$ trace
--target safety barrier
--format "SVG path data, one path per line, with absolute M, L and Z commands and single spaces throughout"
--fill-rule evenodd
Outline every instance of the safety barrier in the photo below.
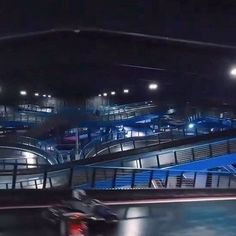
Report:
M 36 146 L 30 145 L 26 145 L 24 140 L 24 142 L 20 143 L 8 143 L 0 142 L 0 169 L 12 169 L 11 165 L 14 164 L 22 164 L 21 169 L 23 165 L 26 169 L 28 166 L 32 164 L 37 166 L 44 165 L 54 164 L 58 163 L 57 158 L 57 157 L 54 152 L 53 154 L 44 151 Z
M 39 114 L 35 114 L 19 113 L 5 113 L 0 119 L 0 120 L 5 121 L 14 121 L 30 123 L 34 123 L 38 124 L 43 122 L 45 121 L 47 117 L 38 115 Z
M 110 112 L 107 114 L 102 114 L 99 118 L 100 120 L 105 121 L 113 121 L 130 119 L 138 116 L 149 115 L 156 112 L 157 110 L 157 106 L 153 105 L 145 105 L 147 106 L 137 107 L 138 108 L 123 109 L 116 111 Z
M 120 105 L 111 106 L 103 107 L 100 109 L 98 110 L 104 115 L 111 115 L 119 113 L 123 113 L 132 109 L 135 109 L 143 107 L 153 106 L 152 101 L 145 101 L 143 102 L 139 102 L 126 104 Z
M 173 166 L 187 163 L 200 160 L 204 160 L 224 155 L 230 154 L 236 152 L 236 138 L 220 141 L 204 144 L 183 148 L 179 148 L 176 150 L 163 151 L 155 152 L 155 154 L 151 153 L 146 155 L 131 156 L 130 158 L 121 158 L 115 161 L 116 166 L 130 167 L 141 168 L 149 168 L 156 167 L 161 168 Z
M 138 166 L 137 168 L 123 167 L 103 167 L 81 166 L 76 166 L 72 163 L 68 164 L 63 167 L 51 166 L 40 166 L 40 168 L 24 170 L 15 165 L 13 170 L 0 170 L 1 179 L 0 188 L 35 188 L 39 189 L 46 188 L 64 188 L 78 186 L 82 188 L 93 188 L 97 189 L 112 188 L 187 188 L 201 188 L 205 187 L 216 188 L 236 188 L 236 182 L 235 175 L 223 172 L 209 172 L 189 171 L 163 170 L 151 168 L 147 168 L 148 165 L 162 167 L 173 164 L 174 165 L 184 163 L 187 161 L 200 160 L 220 156 L 225 154 L 236 153 L 236 138 L 227 140 L 200 145 L 194 147 L 181 149 L 176 151 L 171 151 L 159 154 L 154 156 L 145 163 L 146 158 L 140 158 L 135 160 Z
M 148 188 L 168 189 L 183 188 L 236 188 L 236 175 L 224 172 L 211 172 L 166 170 L 152 169 L 123 168 L 101 167 L 86 167 L 76 166 L 59 170 L 48 170 L 46 168 L 36 172 L 28 172 L 31 170 L 19 170 L 16 164 L 12 172 L 0 171 L 1 176 L 3 176 L 9 181 L 1 181 L 0 186 L 1 189 L 34 189 L 57 188 L 62 188 L 79 187 L 85 189 L 125 189 Z
M 165 132 L 161 132 L 151 135 L 126 138 L 124 135 L 120 136 L 122 138 L 117 138 L 117 135 L 112 133 L 103 136 L 100 140 L 98 139 L 95 140 L 86 145 L 81 151 L 80 156 L 81 159 L 95 156 L 99 155 L 108 154 L 141 148 L 142 148 L 167 142 L 194 136 L 202 135 L 202 133 L 197 130 L 199 129 L 195 129 L 191 132 L 184 128 L 171 128 L 170 130 Z M 209 129 L 204 134 L 212 133 Z M 222 132 L 227 129 L 221 129 Z

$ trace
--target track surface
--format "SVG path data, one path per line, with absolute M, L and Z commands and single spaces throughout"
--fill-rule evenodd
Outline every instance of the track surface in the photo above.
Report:
M 99 229 L 92 229 L 89 235 L 94 236 L 153 236 L 157 235 L 164 236 L 174 236 L 178 235 L 183 236 L 214 236 L 218 235 L 231 236 L 235 236 L 236 228 L 236 201 L 208 201 L 204 202 L 170 203 L 133 205 L 125 206 L 111 206 L 118 214 L 121 220 L 120 221 L 116 228 L 102 227 Z M 33 236 L 54 236 L 59 235 L 56 231 L 45 224 L 41 217 L 41 209 L 23 209 L 21 210 L 5 210 L 0 212 L 0 236 Z

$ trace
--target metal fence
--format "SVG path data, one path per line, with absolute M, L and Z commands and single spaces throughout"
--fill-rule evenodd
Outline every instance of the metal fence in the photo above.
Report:
M 12 165 L 12 169 L 8 169 L 0 170 L 0 188 L 35 188 L 39 189 L 48 188 L 65 188 L 78 186 L 85 189 L 92 188 L 97 189 L 120 188 L 236 188 L 236 179 L 234 174 L 222 172 L 211 172 L 191 171 L 163 170 L 147 167 L 155 166 L 162 167 L 180 164 L 196 160 L 200 160 L 220 156 L 226 154 L 236 153 L 236 138 L 233 139 L 225 140 L 181 149 L 174 151 L 163 152 L 150 157 L 136 158 L 134 161 L 137 168 L 125 167 L 101 167 L 75 166 L 73 163 L 62 166 L 40 166 L 36 169 L 22 169 L 22 167 L 16 164 Z M 123 160 L 123 165 L 129 160 Z M 36 166 L 30 166 L 30 168 Z
M 19 113 L 4 113 L 4 115 L 0 117 L 0 120 L 5 121 L 14 121 L 30 123 L 34 123 L 38 124 L 44 122 L 47 118 L 47 117 L 40 115 L 36 113 L 36 114 Z
M 151 153 L 151 154 L 132 156 L 129 158 L 122 158 L 114 161 L 116 166 L 130 167 L 137 168 L 162 168 L 171 166 L 178 165 L 200 160 L 204 160 L 216 157 L 223 155 L 234 153 L 236 152 L 236 138 L 232 139 L 225 140 L 204 144 L 191 146 L 191 147 L 182 148 L 178 148 L 177 150 L 162 151 Z
M 51 153 L 50 152 L 46 152 L 42 150 L 36 146 L 32 145 L 32 142 L 27 144 L 26 145 L 26 141 L 32 141 L 33 140 L 23 137 L 25 138 L 21 141 L 23 142 L 14 143 L 13 145 L 9 143 L 1 143 L 0 146 L 0 169 L 13 169 L 12 164 L 17 164 L 21 165 L 21 168 L 31 168 L 30 165 L 34 165 L 36 166 L 54 164 L 59 163 L 61 163 L 57 161 L 57 156 L 55 152 Z M 19 138 L 18 136 L 17 139 Z
M 1 180 L 0 185 L 0 189 L 34 189 L 57 188 L 64 188 L 79 187 L 83 189 L 126 189 L 149 188 L 168 189 L 183 188 L 181 189 L 190 188 L 236 188 L 236 176 L 233 174 L 222 172 L 210 172 L 188 171 L 173 171 L 153 169 L 120 168 L 104 167 L 85 167 L 75 166 L 70 168 L 49 170 L 46 167 L 36 171 L 24 170 L 19 170 L 16 164 L 12 172 L 6 171 L 0 171 Z
M 116 134 L 111 133 L 104 136 L 91 142 L 84 147 L 81 151 L 80 156 L 81 159 L 99 155 L 108 154 L 141 148 L 159 144 L 166 142 L 182 139 L 195 136 L 204 134 L 197 129 L 196 128 L 193 132 L 189 132 L 186 128 L 173 128 L 166 131 L 157 133 L 152 135 L 138 136 L 134 137 L 126 138 L 124 134 L 120 134 L 119 139 Z M 206 134 L 212 133 L 210 129 L 203 133 Z M 226 130 L 225 128 L 220 131 Z
M 143 106 L 142 106 L 134 108 L 122 108 L 118 110 L 110 111 L 108 113 L 102 114 L 99 118 L 103 121 L 111 121 L 124 120 L 139 116 L 150 114 L 152 111 L 155 112 L 157 111 L 157 106 L 155 105 L 145 105 Z

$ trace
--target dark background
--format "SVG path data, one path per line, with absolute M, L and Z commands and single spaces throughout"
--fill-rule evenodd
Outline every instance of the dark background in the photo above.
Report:
M 14 39 L 16 35 L 54 29 L 67 30 L 85 27 L 138 33 L 230 45 L 235 47 L 236 37 L 235 29 L 236 23 L 236 1 L 195 1 L 173 0 L 133 1 L 129 0 L 121 1 L 82 1 L 76 0 L 64 1 L 60 0 L 28 1 L 9 0 L 0 2 L 0 34 L 2 38 L 0 45 L 0 81 L 2 88 L 1 99 L 17 99 L 19 89 L 26 89 L 33 94 L 36 90 L 46 92 L 56 96 L 67 98 L 82 98 L 88 96 L 94 96 L 99 93 L 114 90 L 121 92 L 124 87 L 129 87 L 131 91 L 130 95 L 125 98 L 135 100 L 151 98 L 184 102 L 226 104 L 235 104 L 235 96 L 236 83 L 229 75 L 229 70 L 236 64 L 235 49 L 220 49 L 216 47 L 199 46 L 182 43 L 172 43 L 157 39 L 146 39 L 135 36 L 129 36 L 115 35 L 111 33 L 82 31 L 78 33 L 70 32 L 52 32 L 39 36 L 30 36 Z M 147 88 L 149 81 L 156 81 L 159 85 L 158 91 L 150 93 Z

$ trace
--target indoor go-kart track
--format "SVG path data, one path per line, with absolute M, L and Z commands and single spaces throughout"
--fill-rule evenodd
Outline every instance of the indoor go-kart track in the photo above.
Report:
M 219 235 L 230 236 L 234 236 L 236 231 L 236 204 L 235 200 L 214 201 L 183 202 L 163 203 L 139 204 L 113 205 L 112 209 L 116 211 L 120 219 L 119 224 L 115 227 L 104 226 L 99 229 L 90 229 L 89 235 L 94 236 L 155 236 L 153 235 L 170 236 L 178 235 L 185 236 L 194 236 L 198 235 L 207 236 Z M 0 235 L 9 236 L 43 236 L 58 236 L 58 232 L 46 224 L 41 217 L 42 209 L 9 209 L 0 211 Z

